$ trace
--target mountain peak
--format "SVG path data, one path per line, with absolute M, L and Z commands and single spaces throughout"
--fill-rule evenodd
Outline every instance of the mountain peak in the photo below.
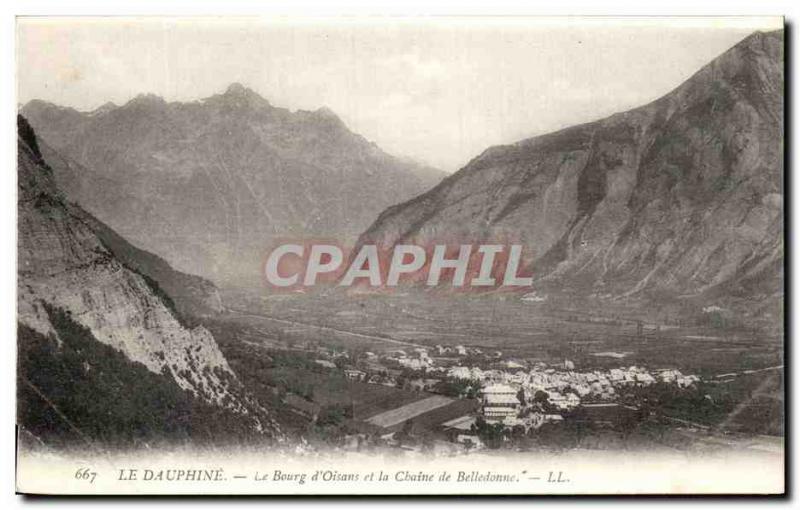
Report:
M 161 97 L 155 94 L 151 93 L 143 93 L 139 94 L 129 101 L 125 106 L 161 106 L 166 104 L 166 101 Z
M 777 41 L 782 42 L 784 37 L 784 32 L 782 28 L 777 30 L 767 31 L 756 31 L 744 38 L 738 45 L 744 45 L 751 44 L 755 42 L 763 43 L 765 41 Z
M 330 108 L 326 106 L 322 106 L 311 113 L 316 119 L 320 120 L 325 121 L 333 125 L 339 125 L 344 126 L 343 122 L 337 114 Z
M 224 95 L 245 95 L 254 94 L 254 92 L 249 88 L 238 82 L 234 82 L 229 85 L 225 91 Z
M 339 118 L 333 110 L 326 106 L 323 106 L 314 111 L 316 114 L 320 116 L 324 116 L 328 117 Z
M 326 106 L 323 106 L 314 110 L 297 110 L 296 113 L 298 118 L 311 125 L 328 129 L 337 129 L 342 128 L 349 131 L 344 123 L 338 115 L 333 110 Z
M 21 111 L 23 114 L 27 111 L 35 110 L 36 111 L 53 111 L 68 112 L 71 114 L 75 113 L 80 114 L 76 109 L 69 107 L 62 106 L 40 99 L 32 99 L 23 105 Z
M 221 100 L 225 104 L 230 106 L 245 107 L 264 107 L 271 106 L 269 102 L 256 92 L 250 88 L 238 82 L 234 82 L 229 85 L 223 93 L 215 95 L 207 99 L 212 99 Z
M 529 252 L 540 289 L 599 296 L 644 297 L 727 295 L 741 297 L 782 293 L 783 238 L 781 209 L 763 204 L 781 204 L 783 171 L 783 35 L 780 31 L 753 33 L 693 74 L 688 80 L 654 102 L 621 114 L 511 144 L 490 148 L 431 191 L 408 202 L 388 208 L 362 236 L 358 244 L 378 244 L 389 247 L 406 243 L 425 244 L 460 239 L 486 242 L 507 237 L 510 231 Z M 748 231 L 734 229 L 731 225 L 748 225 Z
M 109 101 L 98 107 L 90 112 L 89 111 L 90 115 L 97 115 L 104 114 L 119 107 L 113 102 Z

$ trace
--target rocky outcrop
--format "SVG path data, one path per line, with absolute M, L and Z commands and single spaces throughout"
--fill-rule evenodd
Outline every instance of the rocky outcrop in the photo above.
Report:
M 154 280 L 118 258 L 106 243 L 113 232 L 104 231 L 98 236 L 98 223 L 78 207 L 67 203 L 56 186 L 52 170 L 43 158 L 40 146 L 25 119 L 20 117 L 18 155 L 18 322 L 42 335 L 58 338 L 58 332 L 51 323 L 52 310 L 64 311 L 75 323 L 86 328 L 97 341 L 112 347 L 132 362 L 141 364 L 151 372 L 170 378 L 182 389 L 203 401 L 235 411 L 254 420 L 253 426 L 266 431 L 272 426 L 262 417 L 255 416 L 263 411 L 249 401 L 209 331 L 202 326 L 188 327 L 181 323 L 179 315 Z
M 509 240 L 523 243 L 533 260 L 531 268 L 538 288 L 565 289 L 616 296 L 666 292 L 676 295 L 716 292 L 762 297 L 782 292 L 783 240 L 783 33 L 755 33 L 701 69 L 681 86 L 651 104 L 601 120 L 505 146 L 492 147 L 430 191 L 384 212 L 359 240 L 390 246 L 400 242 Z
M 222 311 L 223 307 L 218 289 L 209 281 L 203 278 L 174 270 L 163 258 L 134 246 L 107 225 L 79 206 L 75 207 L 67 202 L 73 213 L 87 223 L 105 246 L 125 265 L 155 281 L 173 303 L 180 314 L 185 317 L 209 315 Z M 54 175 L 57 186 L 67 198 L 89 192 L 89 190 L 79 190 L 75 188 L 85 181 L 79 175 L 89 175 L 91 172 L 78 163 L 63 156 L 44 142 L 38 141 L 42 156 Z M 114 184 L 108 181 L 99 181 L 107 187 L 106 194 L 114 193 Z M 101 185 L 95 182 L 95 186 Z
M 190 103 L 169 103 L 153 95 L 141 95 L 121 106 L 107 105 L 87 113 L 32 100 L 21 110 L 45 142 L 63 156 L 66 164 L 54 166 L 56 181 L 69 197 L 134 244 L 166 258 L 176 269 L 220 281 L 246 277 L 249 282 L 257 279 L 270 244 L 280 238 L 333 238 L 344 244 L 354 241 L 384 208 L 425 191 L 444 175 L 438 171 L 388 155 L 373 143 L 350 131 L 330 109 L 291 112 L 274 106 L 247 87 L 234 83 L 223 93 Z

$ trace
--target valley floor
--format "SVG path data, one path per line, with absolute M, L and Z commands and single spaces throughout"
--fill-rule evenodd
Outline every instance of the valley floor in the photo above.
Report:
M 382 295 L 306 294 L 274 295 L 236 289 L 224 293 L 228 311 L 211 327 L 233 367 L 251 388 L 278 408 L 283 427 L 297 437 L 348 448 L 392 447 L 423 450 L 440 440 L 451 444 L 441 450 L 460 450 L 464 446 L 458 435 L 475 435 L 474 419 L 482 414 L 478 393 L 452 387 L 459 379 L 451 374 L 471 368 L 488 375 L 484 379 L 513 378 L 516 371 L 554 371 L 569 382 L 568 373 L 609 375 L 618 370 L 655 376 L 658 385 L 621 384 L 614 397 L 588 395 L 577 408 L 557 409 L 566 426 L 548 427 L 531 434 L 531 420 L 525 421 L 526 434 L 515 436 L 508 430 L 501 446 L 505 449 L 563 450 L 568 449 L 631 450 L 660 447 L 669 450 L 743 449 L 772 450 L 783 433 L 783 340 L 756 329 L 697 323 L 667 307 L 659 312 L 610 303 L 606 310 L 565 301 L 525 302 L 518 295 L 496 296 L 452 295 L 445 299 L 429 294 Z M 430 352 L 434 361 L 424 366 L 415 365 L 416 350 Z M 673 371 L 689 381 L 684 389 L 670 389 Z M 326 413 L 342 414 L 331 419 L 336 426 L 319 426 Z M 531 410 L 552 417 L 557 412 L 532 405 Z M 410 412 L 438 398 L 436 407 Z M 262 368 L 254 365 L 256 359 L 267 360 Z M 381 417 L 399 416 L 389 423 Z

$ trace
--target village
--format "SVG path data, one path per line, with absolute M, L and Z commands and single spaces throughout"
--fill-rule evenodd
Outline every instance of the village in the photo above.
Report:
M 650 369 L 634 366 L 605 369 L 582 370 L 569 360 L 551 363 L 506 357 L 501 351 L 486 351 L 477 347 L 436 345 L 432 348 L 414 347 L 378 353 L 367 351 L 348 352 L 342 349 L 318 348 L 314 362 L 322 368 L 338 371 L 351 383 L 386 386 L 420 393 L 420 399 L 371 416 L 360 417 L 363 422 L 383 429 L 382 439 L 388 444 L 402 446 L 399 436 L 404 436 L 416 421 L 424 422 L 450 442 L 466 446 L 468 450 L 484 448 L 486 436 L 506 437 L 513 431 L 528 435 L 547 424 L 557 426 L 579 410 L 611 415 L 620 415 L 638 410 L 636 404 L 620 398 L 634 390 L 658 384 L 673 386 L 678 389 L 691 388 L 701 379 L 695 375 L 687 375 L 674 368 Z

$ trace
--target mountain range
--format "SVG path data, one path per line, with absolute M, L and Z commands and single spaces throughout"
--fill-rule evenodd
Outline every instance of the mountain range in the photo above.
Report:
M 179 438 L 229 436 L 235 431 L 278 440 L 282 435 L 271 414 L 243 386 L 202 318 L 224 310 L 212 279 L 227 283 L 257 276 L 270 243 L 283 238 L 325 238 L 383 245 L 504 242 L 523 243 L 536 290 L 616 298 L 707 298 L 714 301 L 740 300 L 753 309 L 783 305 L 784 268 L 784 110 L 783 31 L 751 34 L 662 98 L 633 110 L 508 145 L 489 148 L 451 176 L 392 156 L 348 129 L 330 109 L 291 112 L 274 106 L 251 90 L 235 83 L 221 94 L 191 103 L 169 103 L 155 96 L 139 96 L 122 106 L 107 104 L 90 113 L 36 101 L 26 104 L 18 121 L 18 253 L 17 282 L 19 423 L 35 437 L 70 434 L 84 440 L 101 438 L 135 444 L 164 434 Z
M 44 157 L 61 162 L 54 166 L 55 179 L 68 198 L 98 217 L 131 243 L 165 258 L 174 268 L 220 282 L 257 279 L 270 245 L 278 239 L 334 239 L 343 244 L 352 243 L 384 208 L 426 191 L 446 175 L 434 169 L 390 155 L 349 129 L 329 108 L 295 112 L 277 107 L 241 84 L 232 84 L 223 93 L 193 102 L 168 102 L 154 95 L 140 95 L 121 106 L 108 103 L 89 113 L 36 100 L 27 103 L 21 111 L 42 139 Z
M 389 247 L 401 243 L 514 241 L 524 244 L 537 290 L 564 291 L 617 298 L 627 296 L 735 296 L 751 299 L 783 299 L 783 90 L 783 32 L 753 33 L 707 65 L 674 90 L 650 104 L 602 119 L 503 146 L 491 147 L 428 192 L 384 211 L 360 238 L 360 243 L 375 243 Z

